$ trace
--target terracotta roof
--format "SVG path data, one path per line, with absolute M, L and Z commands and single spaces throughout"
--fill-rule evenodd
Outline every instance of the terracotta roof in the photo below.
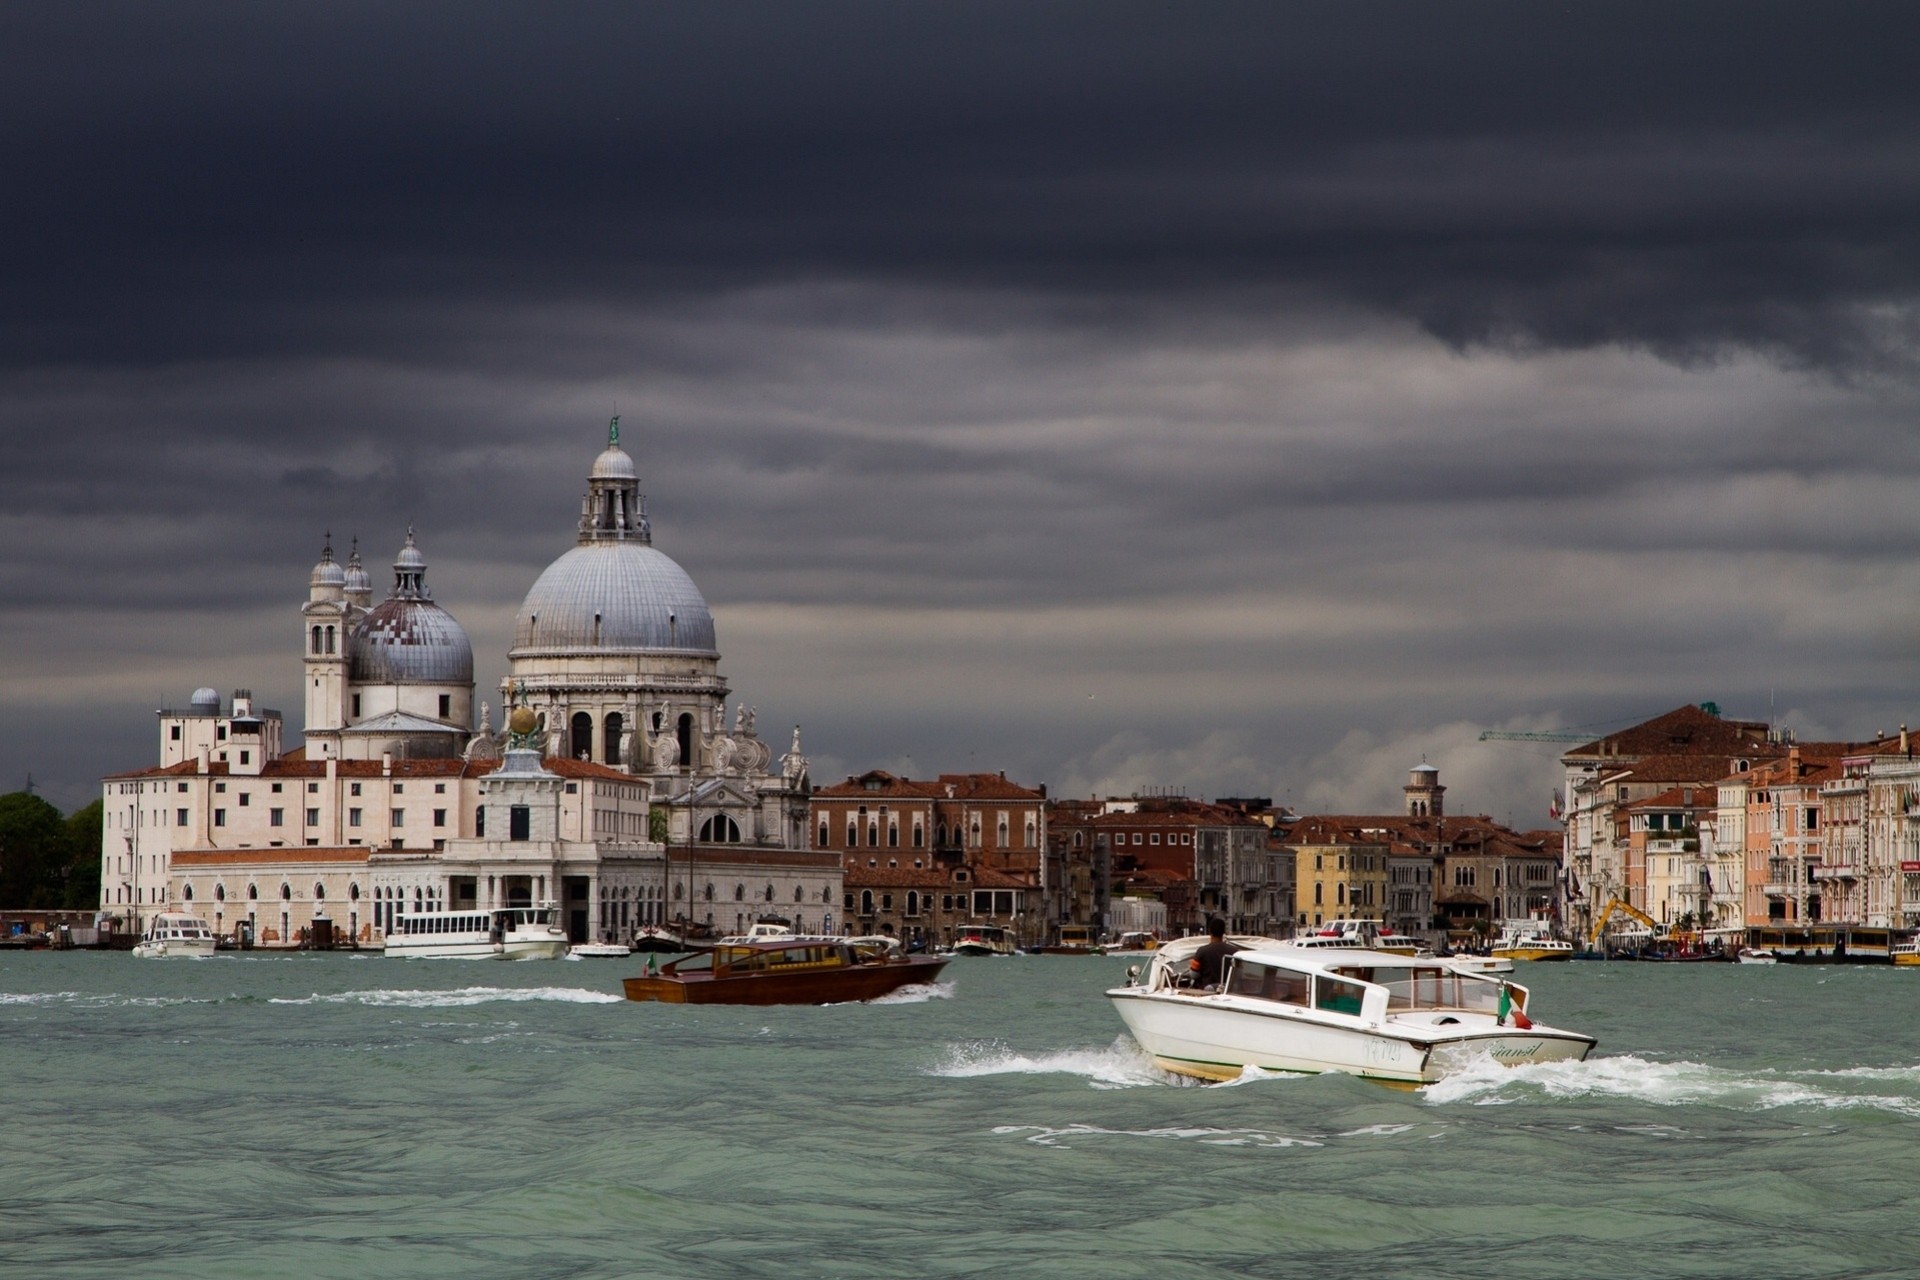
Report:
M 1740 753 L 1767 744 L 1770 730 L 1766 722 L 1727 720 L 1690 703 L 1623 730 L 1602 737 L 1568 751 L 1564 758 L 1594 757 L 1631 759 L 1658 754 L 1709 754 Z
M 999 774 L 942 774 L 935 780 L 917 780 L 898 777 L 884 770 L 871 770 L 864 774 L 848 777 L 845 782 L 816 789 L 814 796 L 827 799 L 850 799 L 867 796 L 982 802 L 995 801 L 1039 801 L 1044 799 L 1042 793 L 1009 781 Z

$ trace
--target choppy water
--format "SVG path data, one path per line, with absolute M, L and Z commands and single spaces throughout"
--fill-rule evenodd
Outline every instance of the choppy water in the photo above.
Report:
M 491 963 L 308 955 L 141 961 L 125 955 L 0 953 L 0 1273 L 23 1276 L 742 1277 L 1555 1277 L 1910 1277 L 1920 1273 L 1920 971 L 1571 963 L 1527 968 L 1540 1015 L 1600 1037 L 1590 1062 L 1470 1075 L 1411 1094 L 1341 1077 L 1272 1077 L 1205 1087 L 1163 1076 L 1134 1051 L 1100 992 L 1121 978 L 1124 960 L 1051 957 L 956 960 L 940 987 L 870 1006 L 725 1010 L 630 1004 L 617 995 L 630 961 Z

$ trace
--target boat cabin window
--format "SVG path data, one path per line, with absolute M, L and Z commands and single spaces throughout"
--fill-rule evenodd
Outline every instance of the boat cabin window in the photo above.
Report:
M 1359 983 L 1324 975 L 1315 979 L 1314 992 L 1314 1007 L 1321 1010 L 1358 1016 L 1362 1011 L 1365 988 Z
M 1310 980 L 1307 974 L 1253 962 L 1237 961 L 1232 966 L 1227 985 L 1228 993 L 1301 1006 L 1307 1006 Z
M 1382 966 L 1378 968 L 1341 968 L 1339 974 L 1383 985 L 1389 993 L 1388 1010 L 1427 1009 L 1454 1009 L 1492 1012 L 1498 1006 L 1499 984 L 1468 976 L 1440 967 L 1396 968 Z

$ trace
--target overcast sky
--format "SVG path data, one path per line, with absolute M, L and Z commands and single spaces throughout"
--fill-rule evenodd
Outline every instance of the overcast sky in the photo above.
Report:
M 988 768 L 1065 795 L 1167 787 L 1349 811 L 1397 808 L 1409 766 L 1439 765 L 1454 809 L 1544 825 L 1557 748 L 1476 741 L 1481 729 L 1612 728 L 1693 701 L 1829 738 L 1920 722 L 1920 359 L 1920 6 L 1896 4 L 900 4 L 94 4 L 0 7 L 0 791 L 34 782 L 63 809 L 97 797 L 99 775 L 155 761 L 155 710 L 210 684 L 301 716 L 298 610 L 324 535 L 360 540 L 381 591 L 412 522 L 433 591 L 472 634 L 481 695 L 497 703 L 513 611 L 543 566 L 570 547 L 586 472 L 615 412 L 645 479 L 657 544 L 690 572 L 715 611 L 724 672 L 779 748 L 798 722 L 820 782 L 876 766 L 919 775 Z

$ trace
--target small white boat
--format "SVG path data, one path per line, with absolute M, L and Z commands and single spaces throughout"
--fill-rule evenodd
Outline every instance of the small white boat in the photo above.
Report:
M 1481 974 L 1505 974 L 1514 972 L 1514 963 L 1512 959 L 1500 956 L 1465 954 L 1458 954 L 1444 957 L 1444 962 L 1462 972 Z
M 1777 954 L 1771 950 L 1756 948 L 1743 948 L 1736 954 L 1737 963 L 1757 965 L 1776 965 L 1779 961 Z M 1899 963 L 1897 957 L 1895 962 Z
M 555 922 L 557 911 L 552 902 L 539 905 L 480 910 L 432 912 L 399 912 L 394 931 L 385 937 L 386 955 L 407 958 L 480 959 L 558 959 L 568 954 L 568 938 Z
M 952 954 L 974 956 L 1004 956 L 1014 954 L 1016 950 L 1011 932 L 1005 928 L 989 925 L 970 925 L 961 927 L 951 949 Z
M 1459 970 L 1443 960 L 1359 949 L 1306 949 L 1259 942 L 1229 958 L 1223 983 L 1215 990 L 1179 986 L 1203 940 L 1195 937 L 1163 946 L 1143 975 L 1134 967 L 1129 984 L 1106 993 L 1137 1042 L 1164 1070 L 1208 1080 L 1230 1080 L 1248 1069 L 1309 1073 L 1341 1072 L 1409 1087 L 1427 1084 L 1481 1061 L 1512 1065 L 1584 1059 L 1595 1044 L 1594 1037 L 1537 1023 L 1526 1011 L 1528 992 L 1523 986 Z
M 576 944 L 571 946 L 568 951 L 568 957 L 585 959 L 598 958 L 625 958 L 631 954 L 631 948 L 623 944 L 605 942 Z
M 161 912 L 152 917 L 142 938 L 132 949 L 133 955 L 144 958 L 205 957 L 216 953 L 217 938 L 204 920 L 186 913 Z
M 875 934 L 848 937 L 845 940 L 849 945 L 867 952 L 882 954 L 893 958 L 905 954 L 899 940 L 890 935 Z

